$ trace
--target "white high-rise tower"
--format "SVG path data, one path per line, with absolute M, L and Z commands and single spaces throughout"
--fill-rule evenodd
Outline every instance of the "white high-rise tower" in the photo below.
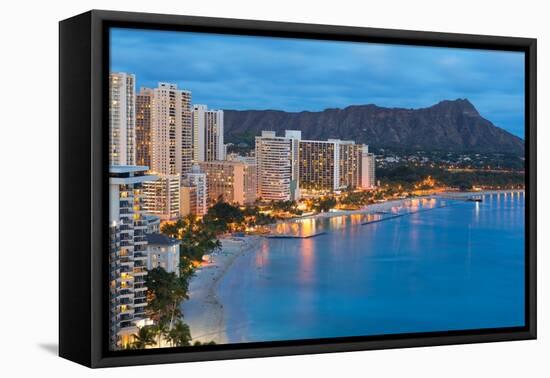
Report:
M 158 87 L 153 90 L 153 97 L 151 107 L 151 171 L 160 174 L 172 175 L 177 174 L 183 175 L 189 172 L 191 168 L 192 152 L 192 131 L 191 108 L 191 92 L 177 89 L 177 85 L 168 83 L 159 83 Z
M 262 131 L 261 136 L 256 137 L 255 144 L 255 154 L 257 162 L 258 181 L 257 179 L 258 196 L 265 200 L 295 200 L 300 198 L 298 181 L 299 175 L 299 144 L 301 137 L 301 132 L 293 130 L 285 130 L 285 137 L 279 137 L 272 131 Z
M 135 120 L 136 116 L 135 101 L 135 76 L 131 74 L 119 72 L 117 73 L 111 73 L 109 79 L 109 161 L 110 165 L 134 165 L 136 160 L 136 147 Z
M 207 105 L 194 105 L 193 110 L 193 158 L 194 162 L 221 160 L 225 160 L 224 131 L 224 117 L 223 110 L 208 110 Z

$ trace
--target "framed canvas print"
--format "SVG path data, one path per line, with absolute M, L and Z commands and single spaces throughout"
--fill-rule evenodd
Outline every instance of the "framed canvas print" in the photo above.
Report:
M 60 356 L 91 367 L 99 367 L 527 339 L 536 338 L 536 127 L 536 39 L 516 38 L 103 11 L 92 11 L 60 22 Z

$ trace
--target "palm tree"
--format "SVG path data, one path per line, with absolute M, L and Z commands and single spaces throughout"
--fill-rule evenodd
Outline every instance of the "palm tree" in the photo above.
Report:
M 139 329 L 138 334 L 134 334 L 134 340 L 130 346 L 133 349 L 144 349 L 148 346 L 151 346 L 155 344 L 155 338 L 154 340 L 155 333 L 152 326 L 144 326 Z
M 186 346 L 190 345 L 191 337 L 189 326 L 180 320 L 178 320 L 173 327 L 167 334 L 167 339 L 171 344 L 173 346 Z
M 166 322 L 161 320 L 161 321 L 156 322 L 158 323 L 153 326 L 154 333 L 156 334 L 157 338 L 157 347 L 160 348 L 161 346 L 161 337 L 167 335 L 168 331 L 168 328 Z

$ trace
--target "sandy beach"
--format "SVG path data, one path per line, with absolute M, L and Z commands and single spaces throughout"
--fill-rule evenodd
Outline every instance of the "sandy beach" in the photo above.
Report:
M 217 298 L 216 289 L 221 279 L 236 259 L 245 254 L 253 251 L 262 238 L 258 236 L 245 236 L 243 237 L 230 237 L 221 239 L 222 249 L 210 255 L 210 261 L 205 263 L 198 269 L 190 282 L 189 293 L 189 300 L 183 302 L 182 309 L 184 316 L 184 322 L 189 325 L 193 341 L 223 343 L 227 342 L 224 319 L 223 306 Z

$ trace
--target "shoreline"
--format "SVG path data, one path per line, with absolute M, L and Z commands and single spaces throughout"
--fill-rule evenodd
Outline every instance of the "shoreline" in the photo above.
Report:
M 210 255 L 210 261 L 203 264 L 191 279 L 189 285 L 189 299 L 182 303 L 181 308 L 184 315 L 183 322 L 189 325 L 193 342 L 197 341 L 204 342 L 214 341 L 218 344 L 228 343 L 223 306 L 217 296 L 217 291 L 220 281 L 238 258 L 252 252 L 259 244 L 261 240 L 270 235 L 248 235 L 240 237 L 231 236 L 219 239 L 222 243 L 222 249 Z M 359 214 L 374 214 L 378 212 L 386 212 L 395 207 L 407 207 L 407 202 L 418 200 L 443 199 L 461 201 L 460 197 L 506 194 L 516 192 L 524 193 L 525 190 L 503 190 L 472 192 L 444 192 L 431 195 L 397 199 L 368 205 L 360 209 L 354 210 L 340 210 L 287 220 L 283 223 L 292 223 L 304 220 L 344 217 Z M 456 197 L 446 198 L 445 194 Z
M 204 342 L 214 341 L 218 344 L 227 343 L 223 306 L 217 298 L 217 288 L 220 281 L 236 259 L 252 250 L 260 244 L 261 236 L 252 236 L 236 237 L 232 236 L 220 239 L 222 243 L 222 249 L 209 255 L 210 261 L 202 264 L 191 279 L 189 285 L 189 299 L 183 302 L 180 308 L 184 316 L 183 320 L 191 329 L 192 343 L 197 341 Z
M 488 190 L 476 192 L 468 192 L 464 191 L 450 192 L 452 191 L 436 193 L 428 195 L 406 198 L 394 199 L 367 205 L 359 209 L 353 210 L 339 210 L 305 216 L 291 219 L 283 221 L 282 223 L 294 222 L 304 220 L 329 218 L 343 216 L 348 216 L 358 214 L 371 214 L 373 213 L 387 211 L 394 207 L 402 207 L 406 201 L 418 200 L 435 198 L 451 200 L 458 198 L 446 198 L 446 195 L 458 197 L 478 196 L 496 194 L 502 194 L 518 192 L 519 193 L 525 193 L 524 189 L 506 189 L 504 190 Z

